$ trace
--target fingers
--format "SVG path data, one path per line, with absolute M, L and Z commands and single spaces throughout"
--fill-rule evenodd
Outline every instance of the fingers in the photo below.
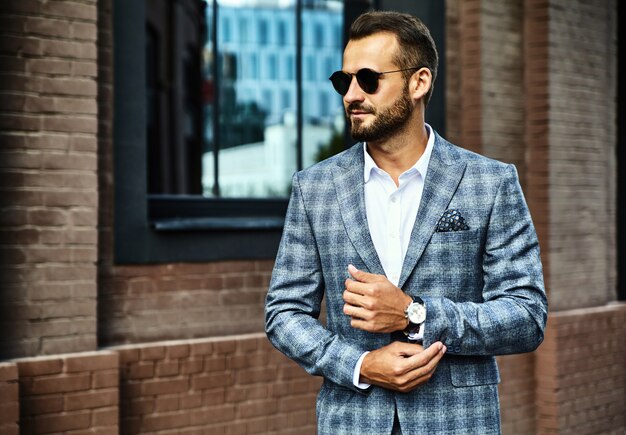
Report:
M 415 360 L 416 366 L 411 370 L 398 378 L 397 389 L 402 392 L 407 392 L 413 390 L 418 386 L 430 380 L 447 349 L 442 343 L 435 343 L 424 351 L 409 358 Z
M 415 367 L 419 367 L 426 366 L 431 360 L 435 359 L 439 360 L 443 354 L 442 351 L 445 352 L 445 346 L 440 342 L 436 342 L 432 344 L 422 352 L 415 354 L 407 359 L 407 363 L 411 366 Z
M 357 281 L 365 283 L 379 281 L 381 275 L 374 274 L 362 271 L 357 268 L 350 263 L 348 266 L 348 271 L 353 278 Z
M 420 345 L 408 343 L 395 342 L 369 353 L 363 362 L 361 374 L 367 382 L 400 392 L 408 392 L 429 380 L 435 372 L 438 365 L 446 350 L 442 343 L 438 342 L 425 349 Z

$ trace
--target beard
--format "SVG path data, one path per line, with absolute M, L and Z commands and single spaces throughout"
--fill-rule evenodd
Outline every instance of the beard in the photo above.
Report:
M 411 102 L 408 92 L 404 92 L 401 96 L 388 107 L 378 110 L 371 106 L 355 102 L 349 104 L 346 110 L 350 124 L 350 131 L 351 135 L 356 141 L 365 142 L 374 142 L 387 139 L 402 129 L 408 122 L 414 109 Z M 370 125 L 364 125 L 362 120 L 354 120 L 349 117 L 349 112 L 353 110 L 359 110 L 368 112 L 375 116 Z

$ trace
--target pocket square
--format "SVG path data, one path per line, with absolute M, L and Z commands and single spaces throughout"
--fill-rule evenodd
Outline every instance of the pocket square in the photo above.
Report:
M 447 209 L 442 215 L 437 224 L 435 231 L 440 232 L 464 231 L 470 229 L 468 225 L 466 224 L 465 219 L 461 214 L 459 210 L 455 209 Z

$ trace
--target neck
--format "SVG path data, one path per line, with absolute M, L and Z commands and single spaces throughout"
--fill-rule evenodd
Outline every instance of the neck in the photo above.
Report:
M 428 135 L 423 120 L 420 122 L 410 122 L 408 128 L 404 129 L 391 137 L 380 141 L 368 142 L 367 147 L 368 152 L 377 165 L 391 176 L 397 186 L 399 183 L 399 176 L 414 165 L 424 153 L 428 140 Z

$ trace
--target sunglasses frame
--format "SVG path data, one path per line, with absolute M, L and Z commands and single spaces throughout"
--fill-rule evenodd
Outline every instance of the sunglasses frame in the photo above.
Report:
M 350 73 L 340 70 L 333 73 L 329 78 L 336 92 L 342 96 L 346 95 L 352 82 L 353 77 L 356 77 L 358 86 L 367 94 L 372 94 L 376 92 L 379 86 L 380 77 L 385 74 L 407 71 L 412 70 L 416 70 L 426 67 L 424 66 L 417 67 L 414 67 L 389 71 L 379 72 L 373 70 L 369 68 L 361 68 L 355 73 Z M 343 86 L 345 86 L 345 91 L 343 91 Z M 368 77 L 364 77 L 365 73 Z M 374 83 L 369 83 L 370 80 Z

